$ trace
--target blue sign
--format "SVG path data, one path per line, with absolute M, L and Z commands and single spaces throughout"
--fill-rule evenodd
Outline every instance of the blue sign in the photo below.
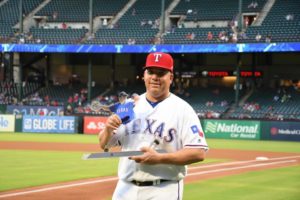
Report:
M 60 112 L 63 112 L 64 110 L 65 109 L 61 106 L 19 106 L 9 105 L 7 106 L 7 110 L 6 112 L 10 114 L 14 114 L 31 115 L 40 115 L 41 111 L 43 112 L 43 115 L 52 116 L 56 116 L 60 114 Z
M 94 44 L 90 45 L 84 44 L 80 45 L 76 44 L 76 45 L 40 44 L 0 44 L 0 52 L 37 52 L 42 53 L 46 52 L 53 53 L 146 53 L 158 51 L 162 52 L 177 53 L 219 53 L 242 52 L 300 52 L 300 42 L 291 42 L 289 43 L 248 43 L 226 44 L 194 44 L 172 45 L 106 45 L 102 45 Z
M 23 118 L 23 132 L 30 132 L 51 133 L 74 133 L 76 132 L 75 121 L 75 117 L 73 116 L 35 116 L 25 115 Z
M 270 137 L 273 140 L 281 140 L 296 141 L 300 141 L 300 123 L 298 122 L 272 122 L 268 123 L 268 128 L 267 130 L 269 131 Z

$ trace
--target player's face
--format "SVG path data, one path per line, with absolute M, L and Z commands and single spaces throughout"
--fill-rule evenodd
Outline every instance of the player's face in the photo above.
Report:
M 144 79 L 147 92 L 147 98 L 151 101 L 159 101 L 165 99 L 169 94 L 169 89 L 171 84 L 173 80 L 173 75 L 170 71 L 158 68 L 147 68 L 144 73 Z
M 119 102 L 122 103 L 124 103 L 127 97 L 125 96 L 120 96 L 119 98 Z

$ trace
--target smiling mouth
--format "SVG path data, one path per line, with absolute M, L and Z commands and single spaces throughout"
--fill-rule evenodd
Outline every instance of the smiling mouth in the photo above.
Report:
M 158 87 L 161 85 L 157 83 L 150 83 L 151 86 Z

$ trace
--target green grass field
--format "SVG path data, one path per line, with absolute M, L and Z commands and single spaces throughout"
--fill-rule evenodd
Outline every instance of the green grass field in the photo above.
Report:
M 230 199 L 231 200 L 300 200 L 300 167 L 299 165 L 295 167 L 290 167 L 267 170 L 257 172 L 250 172 L 239 175 L 234 175 L 226 177 L 208 180 L 202 182 L 190 184 L 186 184 L 184 194 L 184 200 L 197 200 L 201 199 L 218 200 Z
M 90 160 L 81 160 L 82 152 L 44 151 L 20 150 L 0 150 L 0 156 L 1 160 L 0 165 L 0 191 L 4 191 L 14 189 L 47 184 L 103 176 L 116 175 L 117 171 L 117 159 Z M 222 178 L 214 179 L 192 184 L 186 184 L 184 199 L 189 200 L 193 199 L 197 200 L 202 198 L 215 200 L 222 199 L 276 199 L 287 199 L 291 200 L 300 198 L 300 194 L 299 190 L 300 184 L 300 166 L 296 166 L 257 172 L 251 172 Z M 209 147 L 217 149 L 236 149 L 251 150 L 300 153 L 300 145 L 296 142 L 247 141 L 243 140 L 234 140 L 208 139 Z M 42 134 L 20 133 L 0 133 L 0 141 L 21 141 L 54 142 L 89 143 L 93 144 L 97 143 L 97 136 L 77 134 L 73 135 L 65 134 Z M 207 159 L 205 162 L 223 162 L 224 160 Z

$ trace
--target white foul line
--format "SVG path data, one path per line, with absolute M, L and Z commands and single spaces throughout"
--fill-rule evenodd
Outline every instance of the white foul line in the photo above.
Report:
M 188 174 L 187 176 L 192 176 L 196 175 L 207 174 L 217 172 L 221 172 L 234 170 L 238 169 L 253 168 L 263 166 L 265 166 L 279 164 L 288 163 L 297 162 L 297 160 L 285 160 L 287 161 L 283 161 L 273 162 L 265 163 L 249 165 L 245 166 L 235 167 L 220 169 L 212 170 L 201 172 L 196 172 Z
M 40 189 L 36 189 L 22 192 L 18 192 L 0 195 L 0 199 L 1 198 L 24 195 L 29 194 L 48 191 L 61 189 L 86 185 L 105 182 L 113 181 L 118 180 L 118 177 L 114 177 L 110 178 L 107 178 L 98 180 L 82 182 L 80 183 L 75 183 L 63 185 L 44 188 Z M 208 171 L 191 173 L 186 176 L 189 176 L 207 174 L 217 172 L 227 171 L 246 168 L 250 168 L 262 166 L 273 165 L 282 163 L 286 163 L 297 162 L 297 160 L 285 160 L 287 161 L 283 161 L 264 163 L 256 164 L 245 166 L 237 167 L 233 167 L 229 168 L 212 170 Z M 252 160 L 250 161 L 243 161 L 227 163 L 224 163 L 212 165 L 197 167 L 193 167 L 193 169 L 196 168 L 216 166 L 220 166 L 234 164 L 244 163 L 253 162 L 257 160 Z M 291 158 L 296 158 L 300 157 L 300 156 L 291 156 L 289 157 L 282 157 L 270 159 L 268 160 L 277 160 Z
M 206 165 L 196 166 L 188 167 L 189 170 L 195 169 L 199 169 L 215 167 L 231 165 L 238 164 L 243 164 L 257 162 L 265 162 L 279 160 L 289 159 L 296 158 L 300 158 L 300 156 L 285 156 L 287 157 L 283 157 L 271 158 L 267 160 L 263 161 L 255 160 L 239 161 L 229 162 L 214 164 L 210 164 Z
M 78 183 L 69 184 L 58 186 L 49 187 L 45 188 L 32 190 L 28 191 L 12 193 L 8 194 L 0 195 L 0 199 L 1 198 L 16 196 L 23 195 L 35 193 L 48 191 L 53 190 L 62 189 L 72 187 L 80 186 L 85 185 L 98 183 L 105 182 L 113 181 L 118 180 L 118 177 L 115 177 L 111 178 L 101 179 L 99 180 L 89 181 Z

